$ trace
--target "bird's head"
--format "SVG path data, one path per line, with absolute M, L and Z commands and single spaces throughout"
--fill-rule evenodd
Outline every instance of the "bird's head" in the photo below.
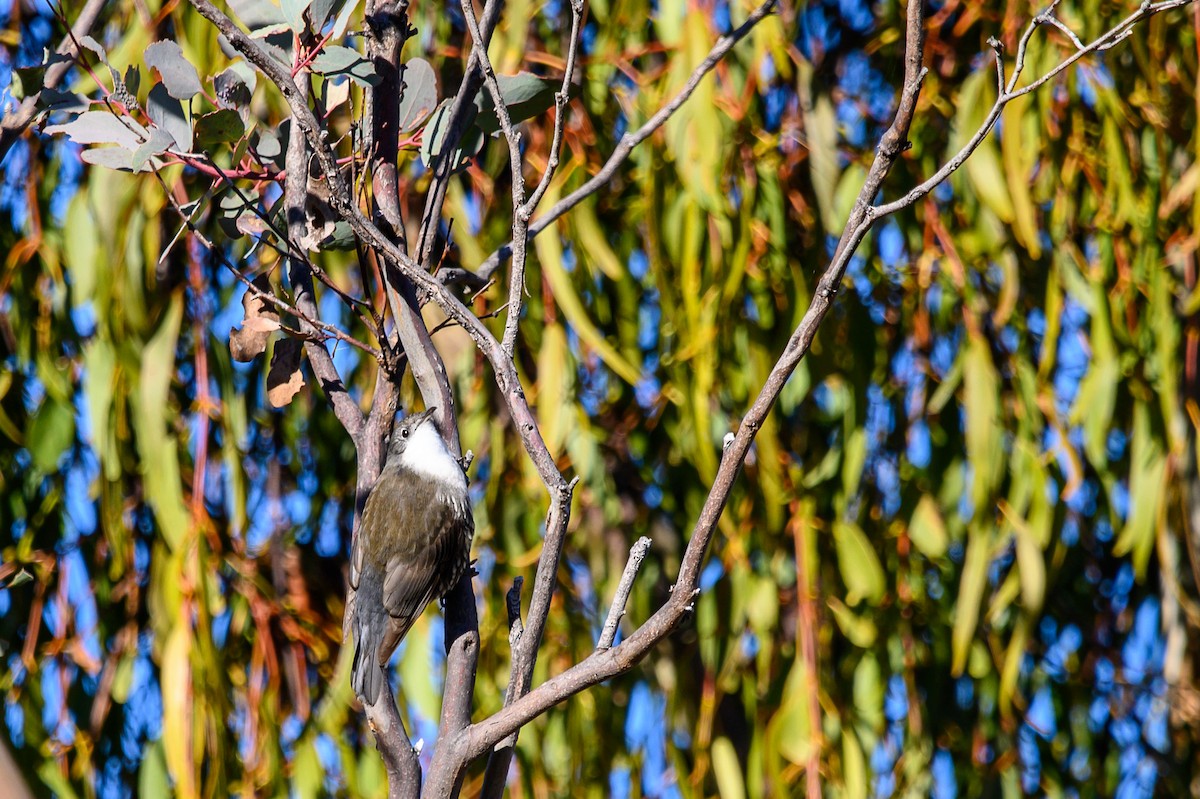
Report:
M 429 447 L 445 448 L 433 417 L 437 410 L 436 405 L 419 413 L 408 415 L 395 424 L 389 443 L 387 460 L 389 464 L 403 459 L 414 459 L 430 453 Z
M 395 425 L 389 445 L 385 469 L 415 473 L 426 479 L 437 481 L 465 491 L 466 485 L 464 473 L 459 461 L 452 455 L 440 433 L 434 417 L 438 407 L 431 407 L 425 411 L 407 416 Z

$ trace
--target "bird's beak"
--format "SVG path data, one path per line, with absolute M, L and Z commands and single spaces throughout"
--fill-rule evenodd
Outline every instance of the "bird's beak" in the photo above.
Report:
M 432 419 L 438 410 L 438 406 L 431 406 L 419 414 L 422 424 L 427 420 Z

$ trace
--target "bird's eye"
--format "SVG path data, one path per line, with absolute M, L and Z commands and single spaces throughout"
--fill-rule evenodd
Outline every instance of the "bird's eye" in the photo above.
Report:
M 410 432 L 408 428 L 403 428 L 401 431 L 401 436 L 402 438 L 406 438 L 408 437 Z

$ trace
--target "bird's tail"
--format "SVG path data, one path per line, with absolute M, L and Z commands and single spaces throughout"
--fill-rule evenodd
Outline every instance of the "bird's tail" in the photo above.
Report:
M 359 594 L 355 599 L 354 618 L 350 625 L 354 638 L 355 650 L 352 667 L 352 687 L 355 693 L 364 703 L 374 704 L 379 701 L 387 684 L 387 677 L 383 668 L 379 665 L 377 653 L 385 633 L 387 622 L 387 614 L 379 609 L 379 600 Z

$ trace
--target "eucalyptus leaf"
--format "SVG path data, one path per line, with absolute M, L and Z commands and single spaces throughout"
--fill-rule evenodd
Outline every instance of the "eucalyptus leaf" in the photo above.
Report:
M 342 75 L 364 86 L 372 86 L 378 83 L 380 79 L 371 61 L 354 49 L 338 45 L 327 45 L 311 64 L 312 70 L 328 77 Z
M 153 43 L 146 49 L 144 58 L 148 67 L 157 69 L 170 96 L 178 100 L 189 100 L 203 90 L 196 68 L 185 58 L 179 44 L 169 39 Z

